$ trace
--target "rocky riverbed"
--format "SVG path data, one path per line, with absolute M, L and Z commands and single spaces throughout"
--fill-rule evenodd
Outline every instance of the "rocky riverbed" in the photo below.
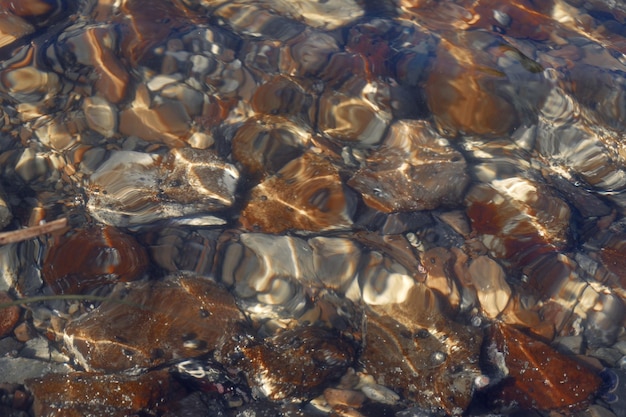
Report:
M 0 391 L 1 416 L 336 416 L 353 417 L 532 416 L 616 417 L 626 412 L 626 260 L 626 147 L 626 6 L 606 0 L 487 1 L 355 0 L 80 0 L 0 0 Z

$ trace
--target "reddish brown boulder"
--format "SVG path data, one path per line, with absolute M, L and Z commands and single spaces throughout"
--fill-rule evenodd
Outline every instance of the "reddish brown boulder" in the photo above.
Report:
M 239 334 L 239 324 L 245 321 L 232 296 L 224 289 L 208 279 L 196 277 L 170 277 L 162 281 L 154 282 L 136 282 L 117 289 L 109 300 L 90 313 L 68 324 L 64 336 L 66 346 L 85 369 L 111 372 L 156 366 L 175 358 L 199 356 L 217 348 L 232 336 Z
M 0 338 L 10 333 L 18 322 L 20 315 L 20 308 L 17 306 L 9 306 L 2 308 L 1 306 L 6 303 L 10 303 L 13 301 L 9 295 L 5 292 L 0 292 Z
M 569 413 L 583 408 L 595 394 L 601 385 L 601 379 L 590 369 L 570 357 L 561 354 L 546 344 L 530 337 L 512 327 L 496 322 L 491 329 L 491 340 L 488 346 L 488 356 L 493 361 L 496 357 L 500 369 L 505 368 L 508 374 L 503 381 L 492 390 L 490 398 L 500 406 L 508 407 L 514 404 L 526 409 L 563 411 Z
M 135 280 L 141 276 L 147 265 L 147 255 L 145 249 L 131 236 L 113 227 L 105 226 L 84 229 L 53 243 L 44 261 L 42 274 L 44 281 L 57 293 L 64 294 L 76 294 L 102 285 Z
M 124 417 L 142 412 L 153 412 L 171 393 L 176 391 L 176 387 L 167 371 L 155 371 L 137 376 L 130 376 L 121 374 L 107 375 L 78 372 L 70 374 L 49 374 L 43 377 L 26 381 L 26 385 L 34 397 L 33 411 L 36 416 L 50 415 L 68 417 L 82 417 L 87 415 L 95 417 Z

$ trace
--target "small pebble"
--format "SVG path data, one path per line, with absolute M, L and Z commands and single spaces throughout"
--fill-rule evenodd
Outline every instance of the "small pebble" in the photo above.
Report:
M 612 348 L 599 348 L 589 353 L 589 355 L 596 358 L 600 360 L 610 367 L 615 367 L 623 355 L 617 350 Z
M 327 388 L 324 392 L 324 396 L 329 405 L 334 406 L 341 405 L 356 408 L 360 408 L 365 400 L 365 395 L 361 392 L 353 390 L 336 389 L 332 388 Z
M 381 385 L 377 384 L 363 384 L 360 388 L 363 393 L 371 400 L 373 401 L 391 405 L 395 404 L 401 398 L 395 392 Z
M 19 306 L 13 306 L 2 309 L 0 316 L 0 338 L 4 336 L 9 334 L 13 329 L 19 320 L 20 316 L 20 310 Z M 9 303 L 13 301 L 11 297 L 5 292 L 0 292 L 0 304 Z
M 619 340 L 619 341 L 615 343 L 612 347 L 615 349 L 617 349 L 622 355 L 626 355 L 626 340 Z
M 27 393 L 21 390 L 16 390 L 13 395 L 13 401 L 12 406 L 14 409 L 23 410 L 27 409 L 29 397 Z
M 68 321 L 58 316 L 53 315 L 52 317 L 51 315 L 50 322 L 51 326 L 54 333 L 58 338 L 62 338 L 63 331 L 67 322 Z
M 24 322 L 15 327 L 14 332 L 15 337 L 18 341 L 22 342 L 26 342 L 31 339 L 37 336 L 37 333 L 28 323 Z
M 576 417 L 617 417 L 614 413 L 607 409 L 601 406 L 597 405 L 591 405 L 588 409 L 583 412 L 576 415 Z
M 567 354 L 581 354 L 582 350 L 583 339 L 582 334 L 578 336 L 569 336 L 557 338 L 555 342 L 554 346 L 559 352 Z
M 12 337 L 7 337 L 0 339 L 0 357 L 13 357 L 17 356 L 18 352 L 23 348 L 24 344 L 18 341 Z
M 346 372 L 341 378 L 340 382 L 337 388 L 344 389 L 351 389 L 357 386 L 359 382 L 359 377 L 353 368 L 349 368 Z
M 26 358 L 34 359 L 38 359 L 46 361 L 50 361 L 50 356 L 49 341 L 42 337 L 36 337 L 27 341 L 24 348 L 20 352 L 20 356 Z

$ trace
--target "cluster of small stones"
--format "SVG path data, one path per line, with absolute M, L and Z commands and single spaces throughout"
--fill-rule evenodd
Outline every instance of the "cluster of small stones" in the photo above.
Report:
M 235 415 L 433 416 L 479 415 L 525 409 L 540 415 L 615 416 L 626 411 L 626 339 L 626 222 L 626 151 L 621 139 L 626 128 L 626 7 L 604 0 L 488 1 L 226 0 L 116 1 L 0 0 L 0 227 L 19 229 L 66 217 L 69 225 L 52 233 L 0 247 L 0 304 L 18 297 L 64 296 L 1 310 L 0 327 L 0 413 L 15 416 Z

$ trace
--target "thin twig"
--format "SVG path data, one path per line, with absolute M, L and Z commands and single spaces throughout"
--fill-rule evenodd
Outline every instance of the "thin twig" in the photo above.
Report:
M 45 223 L 39 225 L 13 231 L 4 232 L 0 232 L 0 245 L 19 242 L 30 239 L 65 228 L 67 225 L 67 218 L 63 218 Z

